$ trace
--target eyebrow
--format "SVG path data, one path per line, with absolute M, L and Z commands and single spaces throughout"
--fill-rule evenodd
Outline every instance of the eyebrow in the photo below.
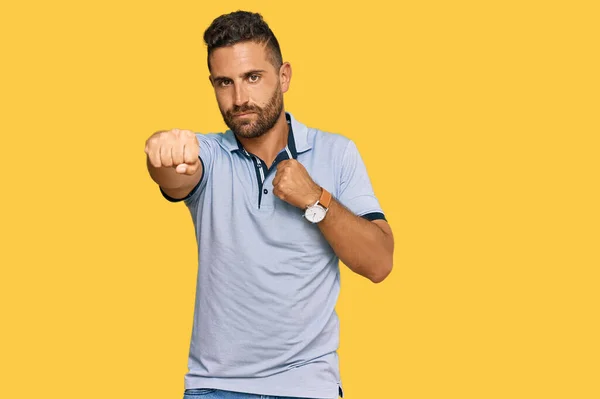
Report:
M 239 76 L 242 78 L 246 78 L 250 76 L 251 75 L 258 74 L 266 72 L 266 70 L 263 70 L 258 69 L 254 70 L 251 70 L 244 73 Z M 217 76 L 212 79 L 216 82 L 219 82 L 225 80 L 230 80 L 231 78 L 223 76 Z

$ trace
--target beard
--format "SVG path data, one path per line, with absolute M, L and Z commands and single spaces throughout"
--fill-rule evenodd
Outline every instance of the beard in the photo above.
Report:
M 278 84 L 275 90 L 269 101 L 263 108 L 256 105 L 245 104 L 240 106 L 235 105 L 230 109 L 224 112 L 221 108 L 221 113 L 226 124 L 236 135 L 245 138 L 255 138 L 263 135 L 274 127 L 283 109 L 283 97 L 280 86 Z M 250 115 L 249 117 L 243 118 L 234 117 L 238 114 L 246 112 L 254 112 L 255 116 Z

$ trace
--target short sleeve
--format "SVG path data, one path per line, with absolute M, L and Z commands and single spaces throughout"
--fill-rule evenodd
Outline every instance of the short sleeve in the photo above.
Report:
M 214 154 L 216 146 L 215 140 L 211 139 L 203 134 L 197 133 L 196 136 L 200 145 L 199 154 L 199 158 L 202 165 L 202 175 L 199 182 L 197 184 L 189 193 L 186 197 L 180 198 L 173 198 L 168 195 L 159 187 L 160 191 L 165 199 L 171 202 L 179 202 L 183 201 L 188 207 L 197 202 L 200 195 L 206 185 L 207 180 L 211 173 L 214 159 Z
M 378 200 L 375 195 L 364 163 L 354 142 L 349 140 L 343 155 L 340 182 L 337 200 L 355 214 L 370 220 L 382 219 L 386 220 Z

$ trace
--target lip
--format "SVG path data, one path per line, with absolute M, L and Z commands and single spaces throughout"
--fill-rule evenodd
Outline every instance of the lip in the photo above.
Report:
M 254 112 L 244 112 L 246 113 L 234 114 L 234 117 L 238 117 L 247 116 L 251 114 L 254 114 Z

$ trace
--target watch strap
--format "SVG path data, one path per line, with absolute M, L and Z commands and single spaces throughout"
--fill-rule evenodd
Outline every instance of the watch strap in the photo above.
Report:
M 331 193 L 329 193 L 326 189 L 322 187 L 322 192 L 320 197 L 318 201 L 318 203 L 327 209 L 329 208 L 332 197 Z

